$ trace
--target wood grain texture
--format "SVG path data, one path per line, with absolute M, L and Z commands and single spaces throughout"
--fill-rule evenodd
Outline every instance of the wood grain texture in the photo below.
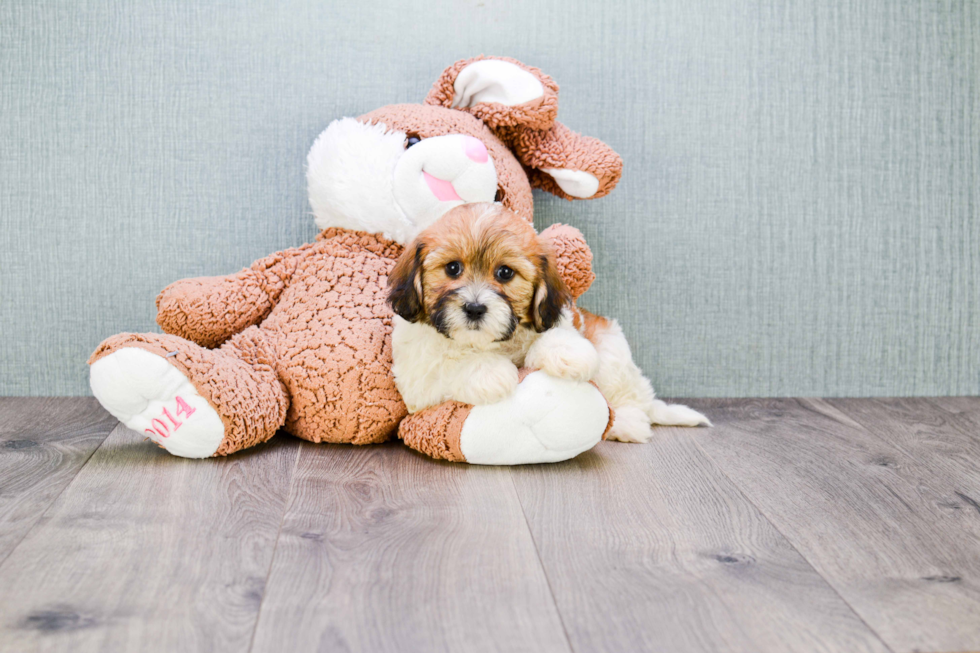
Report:
M 372 447 L 303 445 L 252 652 L 321 650 L 338 651 L 570 651 L 541 568 L 507 468 L 488 468 L 435 462 L 394 443 Z
M 953 494 L 961 498 L 961 507 L 969 509 L 974 504 L 980 504 L 980 410 L 980 398 L 876 398 L 872 399 L 830 399 L 824 400 L 862 425 L 866 430 L 899 450 L 916 464 L 909 470 L 918 473 L 925 479 L 934 479 L 953 489 Z
M 956 651 L 980 649 L 980 519 L 957 493 L 963 488 L 925 461 L 908 416 L 879 410 L 874 434 L 832 404 L 818 400 L 775 399 L 771 400 L 697 400 L 691 403 L 712 417 L 716 428 L 697 434 L 696 442 L 894 651 Z M 919 424 L 935 421 L 937 416 L 930 411 L 916 418 Z
M 393 443 L 376 447 L 316 446 L 284 437 L 227 459 L 199 461 L 176 459 L 120 426 L 104 437 L 115 422 L 90 399 L 0 399 L 0 547 L 0 651 L 348 650 L 355 651 L 707 651 L 970 651 L 980 647 L 980 398 L 858 400 L 693 400 L 717 425 L 712 429 L 659 429 L 649 445 L 606 444 L 566 464 L 512 468 L 489 468 L 437 463 Z
M 120 426 L 115 429 L 46 514 L 43 520 L 0 567 L 0 650 L 21 653 L 33 651 L 246 651 L 254 628 L 298 451 L 298 442 L 285 437 L 231 458 L 200 461 L 176 458 L 147 443 L 139 435 Z
M 884 644 L 721 472 L 692 444 L 692 434 L 711 436 L 711 431 L 661 428 L 649 445 L 627 445 L 609 442 L 567 463 L 513 470 L 518 492 L 572 645 L 575 651 L 661 651 L 668 653 L 703 651 L 787 652 L 792 651 L 886 651 Z
M 8 556 L 40 519 L 48 507 L 59 495 L 118 422 L 91 398 L 0 398 L 0 564 Z
M 980 425 L 980 397 L 971 396 L 967 397 L 932 397 L 927 400 L 946 411 L 957 415 L 961 415 L 968 419 L 975 425 Z M 973 432 L 975 436 L 980 437 L 980 433 Z

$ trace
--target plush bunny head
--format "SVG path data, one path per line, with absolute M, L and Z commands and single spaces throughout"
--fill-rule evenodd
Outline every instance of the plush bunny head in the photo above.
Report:
M 497 200 L 528 221 L 533 219 L 532 185 L 567 199 L 594 199 L 608 194 L 620 179 L 622 163 L 617 153 L 599 140 L 578 135 L 556 121 L 558 86 L 539 70 L 511 59 L 479 57 L 458 62 L 444 71 L 422 105 L 389 105 L 357 118 L 335 120 L 317 138 L 308 155 L 307 177 L 310 201 L 319 228 L 337 227 L 378 233 L 403 244 L 456 205 Z

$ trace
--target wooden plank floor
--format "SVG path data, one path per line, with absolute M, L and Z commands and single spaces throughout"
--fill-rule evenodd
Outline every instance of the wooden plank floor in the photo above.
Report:
M 607 443 L 565 464 L 487 469 L 432 461 L 395 443 L 371 447 L 312 445 L 284 436 L 248 452 L 224 459 L 191 461 L 174 458 L 118 424 L 90 399 L 7 399 L 0 399 L 0 651 L 563 651 L 927 652 L 980 651 L 980 398 L 803 400 L 693 400 L 717 425 L 710 429 L 657 429 L 650 445 Z

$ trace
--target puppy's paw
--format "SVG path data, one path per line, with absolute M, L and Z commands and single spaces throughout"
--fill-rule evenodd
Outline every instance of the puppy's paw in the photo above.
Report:
M 531 347 L 525 359 L 525 366 L 541 370 L 551 376 L 576 381 L 589 381 L 596 375 L 599 362 L 598 355 L 592 343 L 576 333 L 556 330 L 544 333 Z
M 651 439 L 652 433 L 646 414 L 639 408 L 632 406 L 626 406 L 615 409 L 614 422 L 607 435 L 607 439 L 623 442 L 646 443 Z
M 516 390 L 518 383 L 518 368 L 506 358 L 476 365 L 467 378 L 454 393 L 453 398 L 464 403 L 475 405 L 494 404 L 510 396 Z

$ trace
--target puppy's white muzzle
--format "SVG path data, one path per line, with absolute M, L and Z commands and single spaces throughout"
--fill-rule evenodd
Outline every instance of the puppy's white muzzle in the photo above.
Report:
M 497 177 L 494 165 L 483 143 L 474 137 L 456 134 L 423 139 L 408 149 L 400 158 L 395 167 L 393 178 L 393 191 L 395 199 L 402 210 L 414 223 L 418 231 L 425 229 L 452 208 L 466 203 L 495 201 L 497 186 Z
M 458 342 L 473 345 L 487 345 L 495 341 L 508 338 L 513 332 L 516 325 L 516 319 L 510 306 L 506 301 L 490 289 L 482 285 L 469 285 L 462 288 L 457 297 L 457 301 L 453 302 L 446 310 L 445 324 L 449 337 Z M 480 305 L 486 309 L 475 319 L 467 315 L 466 304 Z

